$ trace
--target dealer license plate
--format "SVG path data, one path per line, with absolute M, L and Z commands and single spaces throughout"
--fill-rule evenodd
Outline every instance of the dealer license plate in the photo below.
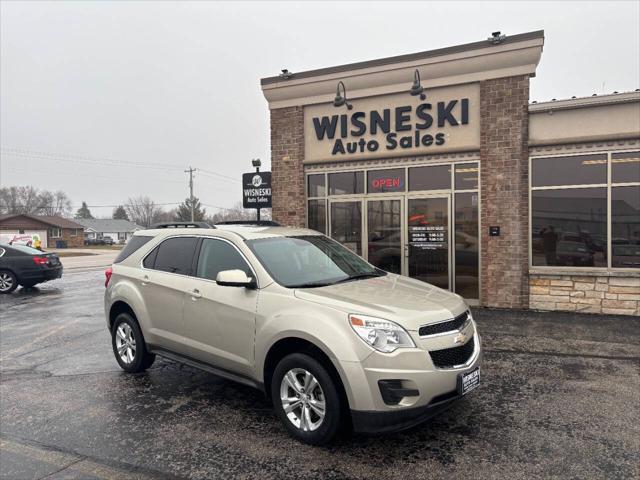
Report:
M 468 393 L 478 387 L 480 383 L 480 368 L 478 367 L 472 371 L 464 373 L 458 375 L 458 383 L 457 387 L 459 395 L 464 395 Z

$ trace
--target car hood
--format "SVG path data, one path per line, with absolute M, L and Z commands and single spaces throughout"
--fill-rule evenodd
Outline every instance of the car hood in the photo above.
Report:
M 394 274 L 389 274 L 385 276 L 351 281 L 325 287 L 296 289 L 294 293 L 297 298 L 323 305 L 349 313 L 368 315 L 394 321 L 409 330 L 416 330 L 422 325 L 450 319 L 462 313 L 467 309 L 467 305 L 460 296 L 421 281 Z

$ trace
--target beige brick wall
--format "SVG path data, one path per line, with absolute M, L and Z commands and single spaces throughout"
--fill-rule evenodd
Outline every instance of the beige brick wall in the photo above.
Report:
M 530 308 L 540 310 L 548 310 L 575 311 L 591 313 L 609 314 L 640 315 L 640 277 L 593 276 L 532 274 L 529 279 L 530 291 Z
M 306 225 L 305 193 L 303 161 L 304 157 L 304 129 L 303 107 L 296 106 L 270 110 L 271 125 L 271 160 L 272 182 L 272 218 L 283 225 L 301 227 Z
M 480 189 L 481 199 L 481 305 L 503 308 L 526 308 L 529 300 L 528 289 L 528 119 L 529 77 L 525 75 L 485 81 L 481 82 L 481 146 L 480 150 L 481 164 Z M 490 226 L 501 226 L 500 236 L 490 237 L 487 232 Z

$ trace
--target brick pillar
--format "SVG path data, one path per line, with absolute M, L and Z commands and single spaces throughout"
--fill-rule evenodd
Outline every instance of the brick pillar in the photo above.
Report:
M 481 166 L 480 188 L 481 196 L 481 286 L 480 301 L 483 306 L 506 308 L 528 308 L 528 117 L 529 77 L 525 75 L 491 80 L 481 82 L 480 96 L 481 110 L 481 144 L 480 148 Z M 488 232 L 490 226 L 500 226 L 500 236 L 489 237 Z
M 271 128 L 271 156 L 273 208 L 272 213 L 273 220 L 287 226 L 304 227 L 306 223 L 305 218 L 305 192 L 303 167 L 304 151 L 304 142 L 303 107 L 298 106 L 270 110 Z

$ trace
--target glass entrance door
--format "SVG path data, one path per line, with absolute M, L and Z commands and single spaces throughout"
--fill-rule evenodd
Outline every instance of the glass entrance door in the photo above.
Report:
M 379 200 L 368 200 L 367 205 L 367 245 L 368 261 L 380 269 L 393 273 L 402 274 L 402 226 L 401 199 L 381 199 Z
M 407 259 L 407 272 L 409 276 L 435 285 L 444 289 L 450 289 L 451 285 L 450 272 L 450 196 L 446 195 L 425 197 L 407 198 L 407 247 L 406 251 Z

